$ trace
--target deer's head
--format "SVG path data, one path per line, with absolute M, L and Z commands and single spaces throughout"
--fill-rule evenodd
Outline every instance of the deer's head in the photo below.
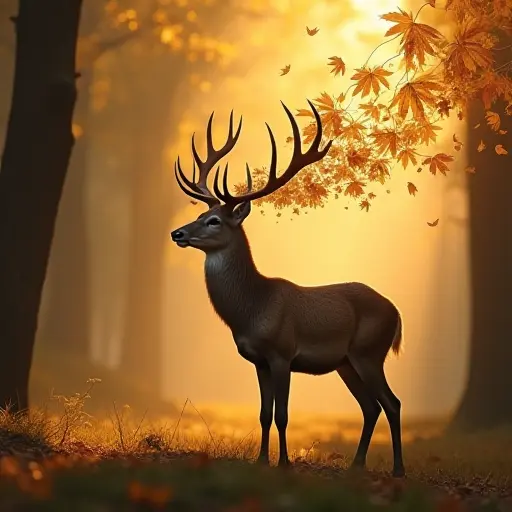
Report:
M 233 111 L 230 116 L 229 134 L 223 147 L 217 150 L 213 147 L 212 134 L 213 112 L 209 118 L 206 137 L 207 147 L 207 154 L 204 162 L 199 156 L 196 149 L 193 134 L 192 138 L 193 168 L 193 177 L 190 181 L 182 171 L 179 158 L 175 164 L 175 174 L 179 187 L 189 196 L 205 203 L 210 208 L 194 221 L 172 232 L 171 239 L 181 247 L 194 247 L 207 253 L 224 249 L 230 245 L 240 230 L 243 222 L 251 210 L 251 201 L 271 194 L 286 184 L 303 168 L 322 159 L 329 150 L 333 140 L 328 142 L 322 150 L 319 149 L 322 137 L 322 125 L 320 116 L 312 103 L 308 100 L 317 124 L 317 131 L 310 147 L 306 152 L 302 153 L 299 127 L 289 109 L 282 103 L 291 124 L 293 136 L 293 154 L 287 169 L 277 177 L 277 151 L 275 138 L 271 129 L 267 123 L 271 146 L 271 158 L 268 183 L 259 190 L 253 191 L 251 175 L 248 164 L 246 164 L 247 182 L 247 193 L 236 196 L 230 194 L 227 181 L 228 164 L 225 165 L 222 180 L 222 191 L 220 184 L 220 165 L 216 170 L 213 185 L 213 192 L 208 188 L 207 179 L 213 167 L 232 150 L 238 139 L 242 128 L 242 118 L 233 134 Z M 196 165 L 199 170 L 199 175 L 196 182 Z

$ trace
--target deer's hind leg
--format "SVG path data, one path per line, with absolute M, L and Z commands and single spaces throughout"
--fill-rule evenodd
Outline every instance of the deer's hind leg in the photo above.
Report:
M 368 450 L 375 427 L 381 411 L 381 407 L 378 401 L 367 389 L 364 383 L 347 357 L 337 371 L 347 387 L 359 404 L 363 414 L 363 426 L 360 439 L 356 453 L 352 463 L 352 467 L 357 467 L 364 468 L 366 464 L 366 458 Z
M 354 354 L 350 356 L 351 363 L 370 393 L 377 399 L 384 410 L 389 423 L 393 450 L 393 476 L 397 477 L 401 477 L 405 475 L 402 452 L 401 431 L 401 404 L 399 399 L 394 395 L 387 382 L 384 372 L 383 361 L 372 358 L 367 355 Z

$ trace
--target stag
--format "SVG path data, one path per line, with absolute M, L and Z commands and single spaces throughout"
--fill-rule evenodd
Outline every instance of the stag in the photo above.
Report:
M 365 467 L 367 452 L 378 417 L 383 409 L 389 423 L 393 449 L 393 476 L 400 477 L 405 475 L 402 456 L 400 402 L 390 389 L 384 373 L 384 363 L 390 349 L 398 355 L 402 337 L 402 324 L 399 311 L 391 301 L 364 283 L 351 282 L 311 287 L 300 286 L 285 279 L 265 277 L 256 268 L 242 224 L 251 211 L 251 201 L 267 196 L 286 184 L 303 168 L 322 159 L 328 153 L 332 140 L 320 149 L 322 134 L 321 119 L 313 104 L 308 100 L 316 121 L 317 131 L 309 149 L 303 154 L 299 129 L 290 110 L 282 103 L 291 124 L 293 136 L 293 153 L 287 169 L 278 176 L 276 140 L 271 129 L 266 123 L 271 145 L 271 157 L 267 184 L 259 190 L 253 190 L 250 171 L 247 163 L 247 192 L 233 197 L 227 187 L 228 164 L 224 169 L 221 185 L 220 166 L 216 169 L 212 192 L 207 183 L 208 176 L 214 166 L 233 149 L 241 132 L 242 118 L 233 134 L 233 111 L 230 116 L 228 137 L 222 148 L 215 150 L 212 139 L 213 112 L 208 121 L 206 136 L 206 158 L 201 160 L 192 135 L 193 173 L 192 181 L 185 176 L 178 158 L 174 168 L 178 185 L 188 196 L 205 203 L 209 209 L 194 221 L 172 232 L 170 237 L 180 247 L 192 247 L 205 252 L 205 279 L 210 300 L 216 312 L 230 329 L 239 354 L 255 366 L 260 392 L 261 446 L 258 461 L 269 464 L 269 436 L 273 415 L 279 438 L 279 466 L 289 466 L 286 435 L 291 372 L 321 375 L 336 371 L 359 403 L 364 420 L 360 441 L 351 467 Z

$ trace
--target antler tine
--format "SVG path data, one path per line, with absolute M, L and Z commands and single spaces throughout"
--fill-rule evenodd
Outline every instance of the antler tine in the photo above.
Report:
M 227 165 L 223 178 L 223 191 L 220 196 L 217 190 L 219 190 L 218 181 L 220 168 L 218 169 L 215 178 L 215 182 L 216 194 L 226 203 L 233 207 L 242 202 L 258 199 L 271 194 L 280 188 L 293 178 L 299 171 L 308 165 L 321 160 L 328 152 L 332 144 L 332 139 L 327 143 L 321 151 L 319 148 L 322 137 L 322 123 L 321 118 L 313 103 L 307 100 L 313 112 L 317 126 L 317 132 L 310 146 L 306 152 L 302 154 L 300 130 L 293 115 L 285 104 L 281 102 L 291 124 L 294 143 L 292 157 L 287 169 L 278 177 L 277 174 L 277 147 L 274 135 L 269 125 L 266 123 L 267 128 L 271 144 L 271 160 L 269 170 L 269 177 L 267 183 L 262 189 L 255 191 L 250 190 L 245 194 L 233 196 L 229 193 L 227 186 Z M 248 177 L 248 183 L 252 181 L 247 165 Z
M 220 201 L 215 197 L 211 195 L 206 195 L 195 189 L 195 184 L 190 182 L 182 171 L 179 156 L 178 161 L 174 163 L 174 173 L 177 182 L 182 191 L 189 196 L 202 202 L 207 204 L 209 208 L 220 204 Z M 189 188 L 186 188 L 182 181 L 186 184 Z M 188 185 L 191 184 L 192 186 Z

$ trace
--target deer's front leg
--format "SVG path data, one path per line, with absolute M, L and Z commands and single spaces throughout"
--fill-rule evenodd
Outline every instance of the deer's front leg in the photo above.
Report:
M 279 441 L 279 457 L 278 466 L 288 466 L 290 462 L 288 457 L 287 446 L 286 431 L 288 423 L 288 406 L 291 374 L 289 362 L 279 358 L 269 361 L 274 391 L 275 403 L 275 423 L 278 431 Z
M 260 392 L 261 405 L 260 414 L 261 436 L 261 446 L 258 461 L 263 463 L 268 464 L 269 460 L 269 435 L 272 421 L 274 402 L 274 394 L 272 377 L 270 369 L 265 360 L 264 362 L 256 364 L 256 368 Z

